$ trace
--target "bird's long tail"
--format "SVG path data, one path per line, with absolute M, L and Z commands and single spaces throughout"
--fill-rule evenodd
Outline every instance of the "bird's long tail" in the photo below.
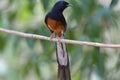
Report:
M 58 80 L 71 80 L 70 72 L 69 63 L 69 59 L 67 49 L 65 43 L 61 42 L 56 42 L 56 51 L 58 66 Z M 57 37 L 62 39 L 65 37 L 63 36 L 61 37 Z

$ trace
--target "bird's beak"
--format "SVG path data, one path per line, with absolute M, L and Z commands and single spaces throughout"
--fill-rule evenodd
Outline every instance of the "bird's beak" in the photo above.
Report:
M 73 4 L 68 4 L 67 7 L 71 7 L 72 5 Z

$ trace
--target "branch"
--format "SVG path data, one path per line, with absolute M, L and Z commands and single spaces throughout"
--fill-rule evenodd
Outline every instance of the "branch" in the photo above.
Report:
M 78 41 L 65 39 L 61 39 L 60 42 L 62 42 L 70 44 L 84 45 L 91 46 L 99 47 L 106 48 L 120 48 L 120 44 L 106 44 L 94 42 Z M 25 33 L 12 30 L 11 30 L 0 28 L 0 32 L 5 32 L 6 33 L 13 34 L 23 37 L 28 38 L 32 38 L 45 40 L 49 40 L 50 42 L 50 38 L 45 36 L 33 34 Z M 59 39 L 53 38 L 52 41 L 57 42 L 58 40 Z

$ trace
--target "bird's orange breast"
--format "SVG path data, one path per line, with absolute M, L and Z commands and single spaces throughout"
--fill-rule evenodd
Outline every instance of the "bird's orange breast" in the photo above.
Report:
M 54 32 L 57 36 L 61 37 L 61 36 L 65 30 L 65 26 L 64 23 L 60 22 L 62 21 L 57 21 L 53 19 L 49 18 L 47 18 L 47 25 L 50 30 Z

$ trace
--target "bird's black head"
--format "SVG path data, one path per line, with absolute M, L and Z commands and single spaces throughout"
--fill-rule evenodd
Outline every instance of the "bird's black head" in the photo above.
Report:
M 67 2 L 62 0 L 60 1 L 59 1 L 53 6 L 52 11 L 55 12 L 63 12 L 63 10 L 69 6 L 71 5 Z

